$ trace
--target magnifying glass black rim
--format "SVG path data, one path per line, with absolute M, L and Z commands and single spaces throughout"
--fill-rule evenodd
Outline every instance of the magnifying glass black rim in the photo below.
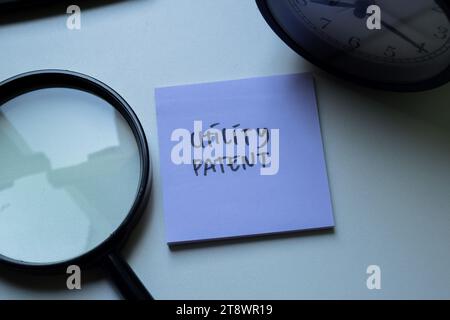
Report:
M 329 73 L 351 82 L 368 87 L 390 91 L 405 92 L 412 92 L 423 91 L 433 89 L 443 85 L 450 81 L 450 66 L 432 78 L 415 83 L 395 83 L 370 80 L 359 76 L 348 73 L 330 65 L 330 64 L 317 58 L 288 35 L 272 14 L 267 2 L 269 0 L 256 0 L 257 6 L 263 17 L 267 23 L 278 36 L 280 38 L 294 51 L 318 67 Z M 443 1 L 439 0 L 435 0 L 443 9 L 449 19 L 450 19 L 450 6 Z
M 94 78 L 80 73 L 64 70 L 50 70 L 33 71 L 21 74 L 8 79 L 0 83 L 0 107 L 9 100 L 28 92 L 48 88 L 69 88 L 76 89 L 90 93 L 103 99 L 109 103 L 124 117 L 134 134 L 140 154 L 140 165 L 141 169 L 139 185 L 135 200 L 127 215 L 120 225 L 108 238 L 91 250 L 75 258 L 52 263 L 34 263 L 16 260 L 0 254 L 0 263 L 13 269 L 53 273 L 54 272 L 65 272 L 68 265 L 75 265 L 87 267 L 100 263 L 105 256 L 119 249 L 126 240 L 132 230 L 142 215 L 148 197 L 151 191 L 152 176 L 151 171 L 151 161 L 146 138 L 144 131 L 135 113 L 125 100 L 116 92 L 105 84 Z

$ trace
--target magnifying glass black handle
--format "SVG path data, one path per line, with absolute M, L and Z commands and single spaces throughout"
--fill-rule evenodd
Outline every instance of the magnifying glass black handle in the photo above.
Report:
M 153 298 L 129 265 L 119 254 L 113 252 L 108 255 L 105 260 L 104 266 L 107 270 L 112 280 L 115 284 L 121 293 L 123 297 L 127 300 L 153 300 Z

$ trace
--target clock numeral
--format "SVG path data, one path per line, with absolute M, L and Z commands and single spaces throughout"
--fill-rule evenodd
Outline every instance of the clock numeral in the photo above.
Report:
M 392 58 L 396 56 L 396 49 L 398 49 L 392 46 L 388 46 L 384 52 L 384 54 L 387 58 L 388 57 Z
M 426 43 L 425 45 L 425 43 L 421 43 L 417 48 L 419 53 L 428 53 L 428 52 L 425 48 Z
M 325 29 L 332 21 L 332 20 L 325 18 L 321 17 L 320 20 L 322 23 L 321 29 Z
M 348 42 L 348 43 L 352 49 L 358 49 L 361 45 L 361 40 L 359 38 L 355 37 L 351 37 Z
M 438 29 L 437 33 L 434 33 L 434 37 L 438 39 L 443 39 L 447 38 L 448 34 L 448 28 L 447 28 L 443 26 L 440 26 L 436 29 Z

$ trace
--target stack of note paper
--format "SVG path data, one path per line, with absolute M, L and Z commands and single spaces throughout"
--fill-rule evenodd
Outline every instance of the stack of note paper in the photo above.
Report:
M 313 80 L 311 74 L 298 74 L 162 88 L 156 89 L 156 101 L 160 155 L 160 169 L 162 178 L 167 242 L 171 244 L 279 233 L 333 227 L 334 223 Z

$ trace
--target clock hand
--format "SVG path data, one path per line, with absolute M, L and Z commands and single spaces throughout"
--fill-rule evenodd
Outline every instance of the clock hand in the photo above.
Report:
M 310 2 L 323 5 L 340 7 L 349 8 L 355 8 L 356 6 L 356 4 L 349 3 L 345 3 L 340 1 L 326 0 L 310 0 Z
M 355 17 L 362 19 L 366 17 L 367 15 L 366 11 L 369 6 L 375 3 L 375 0 L 360 0 L 354 1 L 353 3 L 343 2 L 339 1 L 341 0 L 310 0 L 311 4 L 312 3 L 329 6 L 332 7 L 340 7 L 345 9 L 343 10 L 350 9 L 354 9 L 353 13 L 354 13 Z
M 397 29 L 393 26 L 383 21 L 381 21 L 382 26 L 383 26 L 390 31 L 409 43 L 415 47 L 420 51 L 418 52 L 423 52 L 427 53 L 429 52 L 425 49 L 423 43 L 422 45 L 417 43 Z

